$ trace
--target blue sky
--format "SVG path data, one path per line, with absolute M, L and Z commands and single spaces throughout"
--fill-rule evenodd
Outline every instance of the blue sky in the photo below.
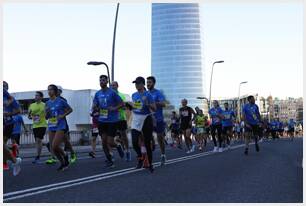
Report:
M 224 64 L 216 65 L 214 71 L 212 97 L 230 97 L 237 96 L 239 81 L 249 81 L 241 89 L 241 94 L 253 92 L 266 96 L 270 94 L 283 98 L 291 96 L 296 97 L 302 96 L 303 70 L 302 48 L 303 44 L 303 7 L 302 3 L 245 4 L 241 3 L 232 4 L 216 3 L 201 4 L 202 23 L 204 36 L 204 69 L 206 74 L 205 83 L 208 90 L 211 65 L 214 60 L 225 60 Z M 38 4 L 6 3 L 3 8 L 4 24 L 4 79 L 9 82 L 11 92 L 45 89 L 49 83 L 54 83 L 68 89 L 99 89 L 98 75 L 107 71 L 102 67 L 92 67 L 85 65 L 88 60 L 102 60 L 111 65 L 111 54 L 113 27 L 116 4 L 112 3 L 90 4 Z M 116 46 L 115 69 L 115 78 L 119 83 L 121 91 L 130 94 L 135 90 L 132 80 L 137 76 L 141 75 L 146 76 L 150 75 L 151 47 L 151 5 L 147 3 L 121 3 L 119 14 Z

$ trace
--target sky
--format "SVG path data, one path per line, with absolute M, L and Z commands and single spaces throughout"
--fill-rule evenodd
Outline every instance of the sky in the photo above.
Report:
M 201 3 L 202 26 L 204 37 L 204 65 L 206 92 L 203 96 L 208 96 L 209 82 L 212 63 L 217 60 L 224 60 L 224 64 L 216 64 L 213 72 L 212 94 L 213 98 L 237 97 L 238 93 L 238 86 L 241 81 L 249 81 L 241 87 L 241 95 L 252 93 L 258 93 L 261 97 L 270 95 L 281 98 L 303 96 L 303 48 L 303 3 L 234 3 Z M 85 64 L 89 61 L 105 61 L 111 68 L 112 39 L 116 4 L 112 3 L 71 4 L 7 3 L 3 6 L 3 69 L 3 76 L 10 86 L 10 92 L 15 92 L 37 90 L 44 90 L 51 83 L 61 86 L 66 89 L 99 89 L 98 75 L 106 73 L 106 68 L 102 66 L 93 67 Z M 119 83 L 119 90 L 124 93 L 131 94 L 136 90 L 131 82 L 138 76 L 149 76 L 151 72 L 151 3 L 120 3 L 117 31 L 115 63 L 115 78 Z

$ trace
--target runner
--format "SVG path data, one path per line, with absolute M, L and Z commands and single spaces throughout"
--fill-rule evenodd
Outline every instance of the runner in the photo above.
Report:
M 269 125 L 272 137 L 272 138 L 274 141 L 277 137 L 278 139 L 277 131 L 278 133 L 278 123 L 276 118 L 272 120 Z
M 149 92 L 152 96 L 154 101 L 157 109 L 154 115 L 153 124 L 154 122 L 154 130 L 156 133 L 161 152 L 161 165 L 164 165 L 166 161 L 165 148 L 165 125 L 163 113 L 163 109 L 166 105 L 165 100 L 165 98 L 161 91 L 155 88 L 156 80 L 154 76 L 150 76 L 148 77 L 147 78 L 147 88 Z
M 45 109 L 46 113 L 46 119 L 48 119 L 48 127 L 50 144 L 51 150 L 60 162 L 60 167 L 56 170 L 62 171 L 68 168 L 69 164 L 68 156 L 61 147 L 61 143 L 65 143 L 65 132 L 67 128 L 67 124 L 64 118 L 72 112 L 72 108 L 68 105 L 69 104 L 58 96 L 59 91 L 56 85 L 51 84 L 48 87 L 49 100 L 46 103 Z
M 91 112 L 90 115 L 92 118 L 92 135 L 91 143 L 92 151 L 88 154 L 93 158 L 97 157 L 96 156 L 96 140 L 99 134 L 98 125 L 99 116 L 99 112 Z
M 123 107 L 119 109 L 119 120 L 117 125 L 120 133 L 121 140 L 123 143 L 125 153 L 126 161 L 131 161 L 131 152 L 129 148 L 129 144 L 127 134 L 127 120 L 125 107 Z M 126 101 L 125 95 L 121 93 L 118 90 L 118 86 L 119 88 L 118 82 L 114 81 L 111 85 L 111 88 L 119 95 L 123 102 L 127 102 Z
M 214 148 L 213 152 L 223 152 L 222 145 L 223 140 L 222 137 L 222 121 L 221 123 L 222 118 L 222 114 L 223 112 L 220 106 L 219 105 L 218 101 L 214 100 L 213 103 L 213 109 L 212 107 L 209 111 L 210 118 L 212 119 L 211 129 L 211 133 L 213 140 L 214 144 Z M 216 130 L 217 132 L 217 137 L 218 139 L 219 147 L 217 147 L 217 144 L 215 136 L 216 136 Z
M 101 135 L 103 150 L 107 158 L 106 163 L 106 167 L 111 168 L 115 167 L 114 166 L 112 147 L 116 147 L 121 158 L 125 157 L 124 156 L 124 152 L 122 146 L 119 142 L 115 142 L 114 139 L 116 135 L 117 127 L 117 123 L 119 120 L 119 114 L 118 110 L 125 105 L 119 95 L 113 90 L 107 87 L 108 82 L 108 78 L 106 75 L 102 75 L 99 77 L 100 81 L 100 85 L 101 89 L 95 94 L 93 102 L 93 106 L 92 110 L 95 112 L 99 112 L 98 127 L 100 137 Z
M 176 144 L 179 149 L 182 149 L 182 142 L 180 136 L 179 123 L 180 123 L 175 111 L 172 112 L 170 128 L 171 132 L 171 136 L 173 140 L 173 143 L 177 143 Z
M 67 126 L 64 132 L 65 133 L 64 144 L 65 142 L 64 151 L 70 151 L 70 163 L 75 163 L 77 159 L 77 157 L 75 151 L 73 149 L 72 145 L 70 141 L 70 136 L 69 127 L 66 117 L 64 119 L 65 123 Z M 63 97 L 61 96 L 62 92 L 62 91 L 61 87 L 58 87 L 58 92 L 57 96 L 59 97 L 66 102 L 68 101 Z
M 295 133 L 294 129 L 295 129 L 296 122 L 291 118 L 288 123 L 288 134 L 292 142 L 294 138 L 294 133 Z
M 229 107 L 228 103 L 224 103 L 224 108 L 225 108 L 222 113 L 223 117 L 222 122 L 223 140 L 227 142 L 227 149 L 231 149 L 230 148 L 231 141 L 233 137 L 233 128 L 234 124 L 233 123 L 235 120 L 235 116 L 234 111 L 232 111 Z
M 279 135 L 277 136 L 282 137 L 283 137 L 284 129 L 284 125 L 282 121 L 281 120 L 280 122 L 278 118 L 278 133 Z
M 138 77 L 133 81 L 138 92 L 132 93 L 132 101 L 134 102 L 129 102 L 130 107 L 132 107 L 133 114 L 132 119 L 131 128 L 133 147 L 137 155 L 138 163 L 136 167 L 138 169 L 144 166 L 144 159 L 143 159 L 140 145 L 139 143 L 142 136 L 144 143 L 148 159 L 148 168 L 150 172 L 153 172 L 154 170 L 152 162 L 153 155 L 152 152 L 152 145 L 151 147 L 153 136 L 153 119 L 151 114 L 156 111 L 156 106 L 152 96 L 148 91 L 145 91 L 145 79 L 142 77 Z
M 18 156 L 16 159 L 10 151 L 6 144 L 9 138 L 12 134 L 14 126 L 13 118 L 12 117 L 20 113 L 20 107 L 16 100 L 11 96 L 8 92 L 9 87 L 7 82 L 3 81 L 3 159 L 4 167 L 8 160 L 13 169 L 13 175 L 15 176 L 19 174 L 21 170 L 20 166 L 22 161 Z
M 203 151 L 204 147 L 204 134 L 206 133 L 205 126 L 205 117 L 202 110 L 196 108 L 196 114 L 194 120 L 196 131 L 195 138 L 198 144 L 199 151 Z
M 190 154 L 188 153 L 194 152 L 195 148 L 195 144 L 194 146 L 191 139 L 191 134 L 192 122 L 195 115 L 195 112 L 191 107 L 187 106 L 188 102 L 187 99 L 183 99 L 181 102 L 182 106 L 179 110 L 180 120 L 180 129 L 182 133 L 183 136 L 184 134 L 185 142 L 185 143 L 187 147 L 187 152 L 185 153 Z
M 36 145 L 37 150 L 37 154 L 35 158 L 31 163 L 35 164 L 39 161 L 42 149 L 43 144 L 42 141 L 46 132 L 47 126 L 47 122 L 45 118 L 45 104 L 46 103 L 42 102 L 43 97 L 43 93 L 39 91 L 37 91 L 35 95 L 35 103 L 32 103 L 29 107 L 28 112 L 29 110 L 28 117 L 28 118 L 33 120 L 33 122 L 32 126 Z M 51 152 L 51 158 L 45 163 L 51 164 L 56 163 L 56 161 L 54 156 Z
M 255 147 L 257 152 L 259 152 L 258 140 L 259 132 L 259 126 L 261 123 L 261 118 L 259 113 L 259 109 L 257 105 L 255 104 L 255 100 L 254 96 L 248 96 L 248 98 L 247 99 L 249 103 L 245 104 L 243 108 L 242 114 L 242 118 L 245 122 L 245 150 L 244 154 L 247 155 L 248 155 L 249 145 L 250 139 L 253 137 L 255 141 Z

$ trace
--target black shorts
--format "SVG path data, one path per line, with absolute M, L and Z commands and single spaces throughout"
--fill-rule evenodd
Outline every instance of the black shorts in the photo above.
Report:
M 2 125 L 4 126 L 3 131 L 3 136 L 7 139 L 11 137 L 13 131 L 14 125 L 15 124 L 12 124 L 8 125 Z
M 245 132 L 252 132 L 253 134 L 253 136 L 259 136 L 260 134 L 260 127 L 257 125 L 251 125 L 250 124 L 251 128 L 249 128 L 245 126 Z
M 20 136 L 22 135 L 18 134 L 12 134 L 11 137 L 12 140 L 15 140 L 18 145 L 20 145 Z
M 231 132 L 233 131 L 233 127 L 231 126 L 224 126 L 226 127 L 222 127 L 222 130 L 223 134 L 227 134 L 228 131 L 232 131 Z
M 180 130 L 183 131 L 188 130 L 186 129 L 190 129 L 193 127 L 188 123 L 182 123 L 180 126 Z
M 34 137 L 36 138 L 43 139 L 46 132 L 46 127 L 40 127 L 38 128 L 33 128 Z
M 210 127 L 211 131 L 211 135 L 214 137 L 216 133 L 216 129 L 217 131 L 218 138 L 219 137 L 221 137 L 222 133 L 222 125 L 220 124 L 216 125 L 211 125 L 211 129 Z
M 294 128 L 291 128 L 287 131 L 290 133 L 294 133 Z
M 106 134 L 107 136 L 114 137 L 116 136 L 117 126 L 117 122 L 99 122 L 98 124 L 98 128 L 100 136 L 102 137 L 102 134 Z
M 117 124 L 117 128 L 119 131 L 123 131 L 127 130 L 127 121 L 126 120 L 123 120 L 119 121 L 115 124 Z

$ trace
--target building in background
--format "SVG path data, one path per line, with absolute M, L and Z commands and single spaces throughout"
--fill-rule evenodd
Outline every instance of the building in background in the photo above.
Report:
M 198 106 L 202 108 L 204 107 L 203 101 L 195 98 L 199 96 L 205 96 L 204 70 L 203 51 L 203 42 L 201 33 L 203 28 L 201 27 L 200 8 L 199 4 L 195 3 L 152 3 L 152 30 L 151 61 L 152 75 L 156 77 L 157 80 L 156 87 L 162 89 L 167 100 L 177 109 L 180 107 L 181 101 L 185 97 L 188 101 L 189 106 L 194 107 Z

